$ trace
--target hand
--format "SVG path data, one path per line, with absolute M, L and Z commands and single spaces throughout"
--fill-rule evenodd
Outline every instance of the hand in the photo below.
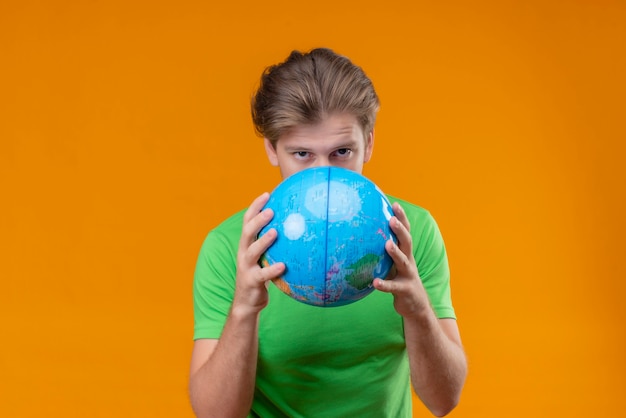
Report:
M 273 211 L 269 209 L 261 210 L 269 199 L 269 194 L 265 193 L 254 200 L 244 215 L 242 232 L 237 255 L 236 287 L 233 304 L 233 309 L 238 308 L 254 313 L 260 312 L 267 304 L 269 299 L 267 288 L 269 281 L 280 276 L 285 270 L 285 263 L 278 263 L 265 267 L 261 267 L 258 262 L 261 256 L 274 241 L 278 235 L 276 229 L 271 229 L 257 240 L 258 233 L 273 218 Z
M 394 307 L 398 313 L 404 317 L 408 317 L 420 314 L 430 307 L 430 302 L 420 279 L 412 248 L 412 239 L 410 233 L 410 223 L 402 207 L 396 201 L 393 205 L 394 216 L 390 220 L 390 226 L 398 240 L 398 245 L 390 238 L 385 245 L 386 250 L 394 262 L 394 267 L 385 281 L 378 277 L 373 281 L 374 288 L 387 293 L 392 293 L 394 297 Z

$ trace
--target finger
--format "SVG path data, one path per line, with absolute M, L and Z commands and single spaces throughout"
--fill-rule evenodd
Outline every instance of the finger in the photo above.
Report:
M 390 227 L 396 236 L 398 240 L 399 246 L 402 251 L 406 256 L 410 256 L 412 253 L 412 238 L 410 232 L 398 217 L 394 216 L 390 219 Z
M 257 267 L 253 274 L 253 280 L 258 284 L 266 283 L 277 278 L 281 277 L 286 269 L 286 265 L 282 262 L 278 262 L 270 265 L 266 265 L 263 267 Z
M 271 228 L 256 241 L 252 242 L 244 254 L 245 259 L 248 264 L 257 264 L 259 259 L 272 244 L 276 240 L 277 236 L 277 231 L 273 228 Z
M 387 293 L 393 293 L 396 288 L 395 283 L 391 280 L 383 280 L 379 278 L 375 278 L 377 279 L 374 279 L 373 284 L 374 288 L 380 291 Z
M 277 278 L 283 275 L 285 271 L 286 267 L 283 262 L 279 262 L 274 264 L 264 267 L 260 269 L 260 277 L 262 281 L 266 282 Z
M 402 224 L 407 230 L 408 231 L 410 231 L 410 223 L 406 214 L 406 213 L 402 207 L 398 202 L 395 202 L 392 207 L 394 214 Z
M 248 222 L 244 222 L 242 233 L 240 241 L 240 249 L 246 249 L 255 242 L 260 231 L 264 226 L 268 224 L 274 215 L 273 210 L 268 208 L 262 211 L 251 218 Z
M 270 196 L 270 193 L 265 192 L 259 196 L 253 201 L 244 215 L 244 219 L 243 220 L 244 224 L 248 223 L 253 217 L 257 215 L 268 201 Z
M 409 272 L 414 264 L 411 257 L 403 252 L 401 248 L 390 238 L 385 244 L 385 249 L 392 259 L 396 270 L 395 275 L 399 274 L 404 275 Z

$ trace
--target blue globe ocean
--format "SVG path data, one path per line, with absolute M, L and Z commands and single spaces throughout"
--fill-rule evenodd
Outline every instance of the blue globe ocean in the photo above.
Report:
M 277 239 L 262 257 L 261 262 L 265 265 L 281 262 L 286 263 L 286 270 L 282 277 L 273 281 L 285 293 L 297 300 L 307 304 L 325 307 L 346 305 L 361 299 L 373 291 L 372 282 L 375 277 L 385 278 L 394 263 L 383 247 L 389 238 L 396 239 L 389 227 L 389 221 L 393 213 L 388 199 L 372 181 L 353 171 L 337 167 L 317 167 L 301 171 L 283 180 L 272 193 L 266 207 L 273 208 L 274 216 L 271 222 L 260 231 L 260 237 L 272 227 L 278 231 Z

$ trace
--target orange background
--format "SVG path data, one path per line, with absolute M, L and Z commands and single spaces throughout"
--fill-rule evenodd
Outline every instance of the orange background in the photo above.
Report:
M 208 230 L 278 182 L 280 174 L 265 161 L 261 139 L 254 136 L 247 103 L 263 68 L 286 57 L 290 49 L 329 46 L 363 66 L 373 80 L 382 101 L 374 158 L 364 170 L 383 190 L 428 208 L 438 221 L 447 244 L 453 277 L 453 296 L 471 369 L 461 404 L 452 417 L 556 417 L 617 416 L 625 392 L 625 345 L 624 186 L 626 7 L 619 1 L 391 1 L 381 3 L 327 1 L 305 2 L 97 1 L 3 1 L 0 5 L 0 331 L 0 415 L 10 417 L 154 417 L 191 416 L 185 388 L 192 340 L 191 284 L 197 252 Z M 415 416 L 427 416 L 421 405 L 415 405 Z

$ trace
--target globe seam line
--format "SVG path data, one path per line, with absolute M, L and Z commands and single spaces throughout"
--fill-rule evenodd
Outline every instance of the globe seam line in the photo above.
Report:
M 325 229 L 326 233 L 325 242 L 326 240 L 324 259 L 324 291 L 323 295 L 324 307 L 327 302 L 327 295 L 328 273 L 328 257 L 329 235 L 329 218 L 330 196 L 331 172 L 331 168 L 327 167 L 327 191 L 326 214 L 326 218 L 325 220 L 326 224 Z

